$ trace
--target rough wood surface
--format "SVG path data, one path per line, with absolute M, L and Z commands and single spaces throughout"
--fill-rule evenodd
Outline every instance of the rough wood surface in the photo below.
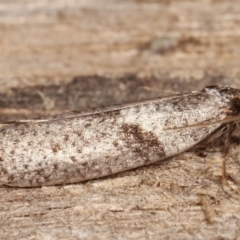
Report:
M 44 116 L 76 109 L 83 109 L 150 98 L 172 92 L 184 92 L 200 89 L 206 85 L 229 85 L 240 88 L 239 73 L 240 60 L 239 47 L 240 2 L 223 0 L 216 1 L 143 1 L 121 1 L 107 0 L 91 1 L 38 0 L 6 1 L 1 0 L 0 5 L 0 117 L 1 121 Z M 240 218 L 239 191 L 234 180 L 240 181 L 240 151 L 236 140 L 231 146 L 228 156 L 227 167 L 229 182 L 234 190 L 221 184 L 221 169 L 222 159 L 221 148 L 217 148 L 185 153 L 170 159 L 160 164 L 141 168 L 98 180 L 64 186 L 23 189 L 0 187 L 0 239 L 240 239 Z M 144 86 L 160 91 L 148 91 Z

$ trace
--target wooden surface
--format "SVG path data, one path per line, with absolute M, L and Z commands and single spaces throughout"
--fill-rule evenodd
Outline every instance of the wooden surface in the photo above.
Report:
M 168 0 L 160 1 L 81 0 L 33 0 L 9 1 L 0 0 L 0 121 L 44 116 L 77 109 L 84 109 L 149 98 L 174 92 L 184 92 L 200 89 L 207 85 L 229 85 L 240 88 L 239 72 L 240 60 L 240 30 L 240 2 L 223 0 L 196 1 Z M 220 147 L 201 151 L 191 151 L 172 158 L 160 164 L 144 167 L 105 178 L 72 185 L 25 189 L 0 187 L 0 239 L 240 239 L 240 207 L 239 186 L 235 185 L 235 180 L 240 181 L 240 146 L 235 142 L 231 146 L 228 156 L 227 169 L 232 189 L 221 183 L 221 166 L 223 158 Z M 151 91 L 143 87 L 151 87 Z

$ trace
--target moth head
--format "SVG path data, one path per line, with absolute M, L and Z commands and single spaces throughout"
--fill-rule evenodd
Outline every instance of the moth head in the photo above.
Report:
M 240 89 L 230 88 L 232 87 L 226 86 L 216 86 L 212 85 L 214 86 L 208 86 L 202 90 L 205 92 L 207 92 L 214 95 L 219 96 L 222 100 L 227 102 L 231 104 L 230 105 L 229 113 L 231 113 L 231 115 L 240 115 Z
M 208 92 L 218 92 L 219 94 L 227 97 L 227 96 L 232 98 L 233 97 L 240 97 L 240 89 L 238 89 L 232 88 L 228 86 L 223 86 L 211 85 L 206 87 L 201 91 Z
M 240 98 L 240 89 L 232 88 L 228 86 L 223 86 L 211 85 L 206 87 L 201 91 L 216 94 L 220 94 L 220 96 L 227 98 L 233 98 L 235 97 Z

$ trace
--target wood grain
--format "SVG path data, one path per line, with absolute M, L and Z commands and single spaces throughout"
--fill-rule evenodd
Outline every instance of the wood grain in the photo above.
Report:
M 94 1 L 74 0 L 70 1 L 58 0 L 25 0 L 21 1 L 0 1 L 0 117 L 2 121 L 50 115 L 70 110 L 109 105 L 163 95 L 163 91 L 184 92 L 191 90 L 199 90 L 208 84 L 229 85 L 240 89 L 239 74 L 240 59 L 239 48 L 239 40 L 240 4 L 238 0 L 190 1 L 174 0 L 156 1 L 121 1 L 105 0 Z M 103 179 L 74 185 L 47 187 L 32 189 L 0 188 L 0 239 L 168 239 L 214 239 L 221 238 L 236 239 L 239 235 L 239 189 L 233 191 L 221 184 L 221 166 L 222 160 L 221 149 L 217 148 L 202 152 L 198 155 L 192 152 L 183 154 L 159 165 L 145 167 Z M 236 142 L 231 145 L 228 156 L 227 167 L 230 183 L 234 187 L 234 178 L 239 180 L 239 148 Z M 143 88 L 144 85 L 162 91 L 149 91 Z

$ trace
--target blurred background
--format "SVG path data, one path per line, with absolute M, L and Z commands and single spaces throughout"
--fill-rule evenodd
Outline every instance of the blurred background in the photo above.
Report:
M 240 55 L 240 6 L 239 1 L 229 0 L 206 0 L 198 1 L 176 0 L 74 0 L 33 0 L 9 1 L 0 0 L 0 111 L 2 115 L 0 120 L 29 117 L 37 117 L 44 114 L 47 109 L 53 114 L 62 111 L 108 105 L 138 100 L 168 94 L 172 92 L 183 92 L 200 89 L 207 85 L 230 85 L 234 87 L 240 87 L 239 75 Z M 159 91 L 147 91 L 143 86 Z

